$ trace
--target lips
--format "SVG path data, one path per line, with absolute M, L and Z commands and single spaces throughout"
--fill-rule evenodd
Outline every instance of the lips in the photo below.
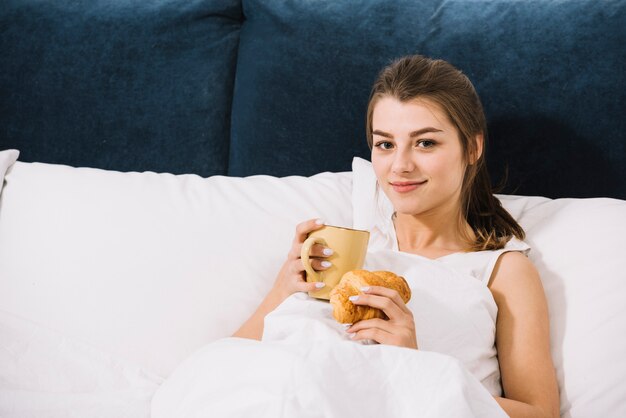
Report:
M 428 181 L 424 180 L 426 181 L 418 182 L 390 182 L 390 184 L 394 190 L 395 192 L 402 193 L 406 193 L 412 191 L 425 184 Z

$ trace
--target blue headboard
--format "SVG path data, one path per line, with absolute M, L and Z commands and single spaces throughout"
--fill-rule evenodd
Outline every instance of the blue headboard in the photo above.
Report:
M 507 186 L 502 192 L 553 197 L 613 197 L 626 199 L 626 119 L 622 108 L 626 100 L 626 0 L 514 1 L 434 0 L 275 1 L 259 0 L 77 1 L 5 0 L 0 11 L 0 148 L 19 148 L 21 159 L 127 171 L 162 171 L 203 175 L 310 175 L 322 171 L 348 171 L 353 155 L 369 158 L 364 127 L 369 89 L 379 70 L 397 56 L 418 53 L 448 60 L 465 72 L 473 81 L 483 101 L 489 124 L 488 163 L 495 184 L 508 172 Z

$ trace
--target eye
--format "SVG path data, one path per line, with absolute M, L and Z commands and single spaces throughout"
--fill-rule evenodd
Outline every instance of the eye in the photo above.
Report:
M 432 140 L 426 139 L 418 141 L 417 146 L 423 148 L 431 148 L 435 146 L 436 144 L 436 142 Z
M 393 144 L 391 142 L 387 141 L 379 141 L 373 146 L 376 148 L 383 150 L 388 150 L 392 148 L 393 146 Z

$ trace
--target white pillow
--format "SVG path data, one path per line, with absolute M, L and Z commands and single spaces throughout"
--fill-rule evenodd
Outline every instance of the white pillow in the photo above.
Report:
M 626 375 L 626 272 L 626 201 L 606 198 L 580 199 L 552 199 L 535 197 L 498 195 L 503 205 L 521 225 L 527 233 L 526 242 L 532 247 L 529 256 L 540 273 L 549 305 L 550 317 L 552 353 L 561 395 L 561 416 L 566 417 L 626 417 L 626 386 L 623 382 Z M 374 227 L 381 224 L 392 209 L 388 200 L 381 191 L 377 202 L 374 197 L 376 179 L 370 162 L 356 157 L 353 163 L 353 202 L 355 227 Z
M 602 198 L 590 199 L 557 199 L 529 204 L 519 218 L 520 223 L 527 233 L 526 241 L 532 248 L 530 256 L 541 275 L 550 310 L 552 352 L 561 392 L 561 414 L 565 417 L 626 417 L 626 362 L 623 357 L 626 352 L 626 275 L 626 201 Z M 503 205 L 508 206 L 503 198 Z
M 343 226 L 351 226 L 351 173 L 322 173 L 308 178 L 256 176 L 245 178 L 211 177 L 133 172 L 128 173 L 17 161 L 6 176 L 0 211 L 0 309 L 84 341 L 166 378 L 181 360 L 208 342 L 232 334 L 255 310 L 269 289 L 290 248 L 297 223 L 318 216 L 328 223 Z

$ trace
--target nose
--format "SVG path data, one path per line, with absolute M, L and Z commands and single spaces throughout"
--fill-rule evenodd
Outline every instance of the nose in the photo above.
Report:
M 412 158 L 410 151 L 406 149 L 404 150 L 399 150 L 395 153 L 393 162 L 392 166 L 392 170 L 394 174 L 408 173 L 413 171 L 415 168 L 415 163 Z

